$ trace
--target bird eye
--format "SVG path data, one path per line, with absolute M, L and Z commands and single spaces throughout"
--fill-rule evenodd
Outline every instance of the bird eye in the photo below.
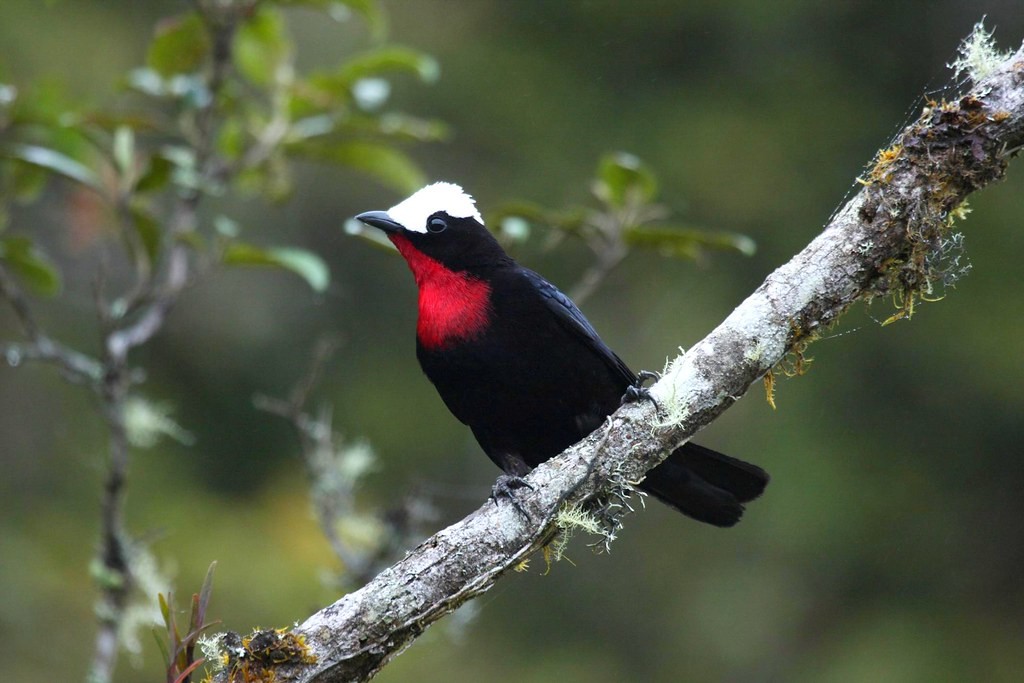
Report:
M 428 231 L 432 233 L 439 233 L 443 231 L 448 227 L 446 222 L 443 218 L 437 217 L 429 219 L 427 226 Z

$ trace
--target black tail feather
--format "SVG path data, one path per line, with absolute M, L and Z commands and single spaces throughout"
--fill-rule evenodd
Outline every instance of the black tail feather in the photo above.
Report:
M 649 472 L 640 487 L 660 500 L 699 521 L 722 527 L 734 526 L 740 519 L 744 509 L 742 504 L 758 497 L 768 484 L 769 475 L 761 468 L 692 443 L 688 443 L 672 453 L 666 460 Z
M 768 473 L 760 467 L 726 455 L 696 444 L 688 442 L 671 454 L 666 461 L 680 462 L 709 483 L 730 493 L 741 503 L 752 501 L 763 493 L 770 479 Z

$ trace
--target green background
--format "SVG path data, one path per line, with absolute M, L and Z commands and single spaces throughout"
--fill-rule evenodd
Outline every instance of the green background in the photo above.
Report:
M 700 442 L 766 467 L 774 481 L 735 530 L 701 527 L 655 504 L 631 517 L 610 555 L 594 555 L 579 539 L 547 574 L 540 560 L 430 631 L 380 675 L 380 681 L 1018 681 L 1024 668 L 1024 428 L 1024 300 L 1024 177 L 1017 161 L 1005 182 L 974 197 L 964 229 L 973 272 L 940 303 L 923 305 L 911 321 L 879 328 L 894 309 L 888 300 L 854 308 L 830 337 L 811 346 L 811 372 L 779 383 L 773 412 L 759 386 L 700 436 Z M 587 180 L 602 152 L 628 149 L 659 172 L 662 199 L 695 224 L 749 234 L 759 243 L 756 257 L 719 253 L 700 265 L 635 252 L 583 307 L 606 341 L 635 368 L 659 368 L 666 357 L 700 339 L 770 272 L 812 239 L 878 148 L 921 106 L 921 94 L 948 84 L 957 43 L 985 13 L 1003 47 L 1019 46 L 1024 28 L 1020 2 L 547 2 L 391 0 L 390 38 L 436 55 L 443 73 L 435 85 L 396 81 L 390 106 L 449 122 L 452 140 L 412 150 L 430 177 L 463 183 L 486 211 L 516 197 L 555 207 L 587 200 Z M 415 285 L 401 260 L 342 234 L 343 220 L 362 210 L 387 208 L 401 197 L 353 174 L 312 166 L 301 168 L 292 202 L 270 207 L 257 200 L 225 206 L 256 242 L 301 244 L 328 259 L 334 280 L 322 296 L 287 274 L 247 269 L 217 272 L 186 293 L 158 338 L 135 357 L 148 371 L 147 396 L 176 405 L 176 419 L 198 439 L 192 448 L 169 442 L 134 455 L 129 484 L 129 527 L 154 539 L 157 556 L 173 564 L 180 592 L 196 591 L 211 560 L 219 561 L 211 613 L 230 629 L 289 625 L 337 596 L 320 578 L 335 566 L 309 512 L 304 479 L 287 425 L 252 409 L 253 393 L 283 394 L 304 369 L 315 338 L 332 333 L 343 340 L 318 398 L 332 402 L 339 431 L 370 440 L 381 460 L 359 500 L 367 508 L 388 506 L 416 489 L 431 492 L 441 513 L 429 531 L 456 520 L 482 503 L 497 472 L 423 379 L 414 357 Z M 81 680 L 92 652 L 94 591 L 86 570 L 95 545 L 106 434 L 89 395 L 40 365 L 0 369 L 0 632 L 4 644 L 3 679 L 19 682 Z M 141 62 L 156 19 L 185 9 L 183 2 L 5 0 L 0 7 L 0 76 L 14 84 L 57 82 L 88 102 L 108 102 L 122 73 Z M 37 237 L 65 268 L 65 294 L 38 306 L 52 334 L 94 352 L 97 342 L 90 287 L 105 247 L 78 234 L 83 221 L 58 185 L 13 227 Z M 358 20 L 338 25 L 311 13 L 290 14 L 302 64 L 328 64 L 370 44 Z M 582 249 L 541 250 L 536 242 L 517 250 L 517 258 L 568 288 L 588 262 Z M 143 667 L 119 666 L 120 681 L 162 680 L 156 647 L 145 633 Z M 0 306 L 0 340 L 18 338 L 14 319 Z

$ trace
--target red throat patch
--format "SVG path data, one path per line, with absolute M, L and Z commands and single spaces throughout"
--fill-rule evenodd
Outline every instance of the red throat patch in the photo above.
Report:
M 462 272 L 452 271 L 439 262 L 422 253 L 405 237 L 398 235 L 388 235 L 407 262 L 414 276 L 419 292 L 419 313 L 417 327 L 417 337 L 424 347 L 432 349 L 445 347 L 454 342 L 472 338 L 480 334 L 488 323 L 490 312 L 490 285 L 484 281 Z

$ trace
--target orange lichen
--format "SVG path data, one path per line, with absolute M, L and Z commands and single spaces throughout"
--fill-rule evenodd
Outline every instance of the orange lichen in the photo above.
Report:
M 289 664 L 315 664 L 317 659 L 305 641 L 305 637 L 284 629 L 257 630 L 245 637 L 240 637 L 236 634 L 231 634 L 226 645 L 229 651 L 228 674 L 227 680 L 231 683 L 272 683 L 276 678 L 276 667 Z
M 873 183 L 884 183 L 889 181 L 891 177 L 891 173 L 890 168 L 894 162 L 900 158 L 903 152 L 903 147 L 899 144 L 894 144 L 889 148 L 879 151 L 876 157 L 874 165 L 868 175 L 868 180 Z
M 774 410 L 776 409 L 776 404 L 774 399 L 775 391 L 775 376 L 773 371 L 769 370 L 764 376 L 763 379 L 766 395 L 766 399 L 770 407 Z

